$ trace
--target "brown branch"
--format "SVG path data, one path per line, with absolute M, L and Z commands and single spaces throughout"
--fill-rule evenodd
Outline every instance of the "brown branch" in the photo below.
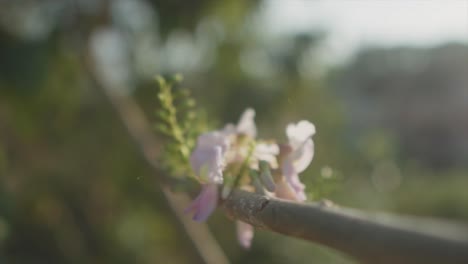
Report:
M 400 217 L 387 215 L 372 215 L 356 210 L 341 208 L 328 203 L 300 204 L 241 191 L 234 191 L 232 195 L 225 200 L 223 206 L 229 216 L 249 223 L 257 227 L 300 238 L 321 244 L 349 254 L 364 263 L 382 263 L 386 264 L 403 263 L 419 263 L 423 264 L 440 263 L 468 263 L 468 229 L 457 226 L 449 225 L 445 222 L 437 223 L 424 219 Z

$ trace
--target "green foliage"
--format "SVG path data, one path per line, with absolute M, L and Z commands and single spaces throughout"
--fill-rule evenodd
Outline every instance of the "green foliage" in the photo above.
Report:
M 165 169 L 175 176 L 192 176 L 192 172 L 189 166 L 189 156 L 196 142 L 196 139 L 204 127 L 203 115 L 199 114 L 195 108 L 196 104 L 188 89 L 175 89 L 176 84 L 180 83 L 182 79 L 181 75 L 176 75 L 171 78 L 164 78 L 160 76 L 155 77 L 159 87 L 157 98 L 159 106 L 155 112 L 159 122 L 154 126 L 157 132 L 166 139 L 163 152 L 162 161 Z

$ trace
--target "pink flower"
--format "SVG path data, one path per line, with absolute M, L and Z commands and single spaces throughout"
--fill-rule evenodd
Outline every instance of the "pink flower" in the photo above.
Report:
M 203 134 L 197 139 L 197 145 L 190 158 L 190 162 L 193 170 L 200 179 L 203 182 L 219 184 L 223 183 L 224 155 L 229 146 L 229 139 L 221 133 L 216 131 Z
M 193 200 L 191 204 L 185 209 L 185 213 L 193 213 L 193 220 L 200 222 L 206 221 L 216 207 L 218 199 L 218 186 L 215 184 L 206 184 L 202 186 L 202 190 L 195 200 Z
M 286 130 L 287 136 L 289 140 L 289 144 L 292 149 L 288 159 L 292 164 L 297 173 L 300 173 L 305 170 L 313 159 L 314 151 L 314 147 L 313 142 L 311 138 L 315 133 L 315 126 L 311 123 L 307 121 L 303 120 L 296 124 L 289 124 Z
M 189 206 L 185 211 L 187 213 L 194 213 L 193 219 L 196 221 L 205 221 L 217 206 L 218 198 L 218 188 L 217 184 L 223 184 L 224 155 L 229 146 L 229 140 L 224 134 L 215 131 L 202 134 L 198 139 L 196 147 L 190 157 L 190 161 L 192 168 L 196 175 L 201 181 L 207 183 L 202 185 L 202 190 L 198 196 Z
M 236 221 L 237 227 L 237 237 L 239 242 L 242 247 L 246 249 L 250 248 L 254 233 L 254 229 L 252 225 L 246 223 L 241 221 Z
M 313 159 L 314 151 L 314 145 L 311 138 L 315 133 L 315 126 L 309 122 L 304 120 L 294 124 L 289 124 L 286 129 L 286 133 L 289 139 L 288 152 L 282 163 L 281 169 L 286 181 L 284 184 L 288 184 L 295 194 L 295 200 L 300 201 L 306 200 L 305 191 L 304 193 L 305 187 L 301 182 L 298 175 L 305 170 Z M 289 193 L 285 198 L 286 190 L 287 190 L 286 186 L 280 186 L 279 194 L 277 190 L 278 197 L 289 199 L 291 198 Z
M 218 198 L 218 189 L 217 184 L 222 184 L 224 180 L 223 177 L 223 172 L 227 158 L 227 152 L 230 150 L 233 139 L 238 134 L 243 134 L 254 138 L 256 135 L 256 127 L 254 121 L 255 113 L 253 109 L 247 109 L 240 118 L 239 123 L 235 128 L 233 125 L 228 125 L 221 131 L 214 131 L 202 134 L 198 137 L 195 149 L 191 154 L 190 159 L 191 166 L 196 175 L 203 183 L 201 192 L 198 196 L 189 206 L 185 211 L 187 213 L 194 213 L 193 219 L 197 221 L 205 221 L 217 206 Z

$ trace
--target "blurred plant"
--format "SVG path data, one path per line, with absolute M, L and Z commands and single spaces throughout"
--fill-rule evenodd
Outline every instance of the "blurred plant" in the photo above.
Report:
M 163 156 L 162 160 L 165 168 L 174 176 L 181 175 L 193 175 L 189 166 L 189 155 L 194 146 L 196 140 L 196 136 L 205 128 L 206 123 L 203 119 L 203 115 L 197 112 L 195 108 L 195 100 L 191 98 L 189 91 L 185 89 L 174 90 L 174 86 L 182 81 L 182 76 L 176 75 L 170 79 L 166 79 L 161 76 L 157 76 L 156 80 L 159 86 L 159 90 L 157 96 L 159 106 L 155 112 L 160 122 L 155 127 L 160 134 L 167 139 L 163 151 Z
M 201 185 L 201 191 L 199 195 L 186 209 L 186 213 L 193 213 L 194 221 L 205 221 L 217 206 L 218 200 L 227 198 L 235 187 L 243 190 L 300 202 L 306 201 L 305 186 L 299 179 L 299 174 L 305 170 L 313 159 L 314 151 L 314 145 L 311 137 L 315 134 L 315 126 L 311 123 L 304 120 L 294 124 L 289 124 L 286 129 L 288 143 L 280 144 L 270 140 L 256 139 L 257 129 L 254 121 L 255 111 L 249 108 L 242 115 L 237 125 L 227 124 L 223 129 L 200 133 L 200 124 L 194 109 L 195 103 L 186 90 L 175 91 L 172 87 L 182 79 L 177 76 L 168 81 L 161 77 L 156 77 L 160 87 L 158 95 L 160 108 L 156 111 L 161 123 L 156 126 L 158 131 L 169 139 L 165 145 L 164 161 L 173 172 L 183 173 L 197 180 Z M 242 247 L 249 248 L 253 237 L 253 227 L 245 223 L 238 223 L 238 237 Z

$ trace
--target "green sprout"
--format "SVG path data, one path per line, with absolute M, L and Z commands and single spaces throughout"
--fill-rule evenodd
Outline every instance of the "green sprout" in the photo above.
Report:
M 162 161 L 165 169 L 175 176 L 194 176 L 189 165 L 190 154 L 195 145 L 197 137 L 203 129 L 203 124 L 202 115 L 196 111 L 196 104 L 188 89 L 175 89 L 175 86 L 182 81 L 182 76 L 176 75 L 171 78 L 164 78 L 160 76 L 155 77 L 159 88 L 157 95 L 159 106 L 155 113 L 158 118 L 158 122 L 155 126 L 156 131 L 165 139 Z

